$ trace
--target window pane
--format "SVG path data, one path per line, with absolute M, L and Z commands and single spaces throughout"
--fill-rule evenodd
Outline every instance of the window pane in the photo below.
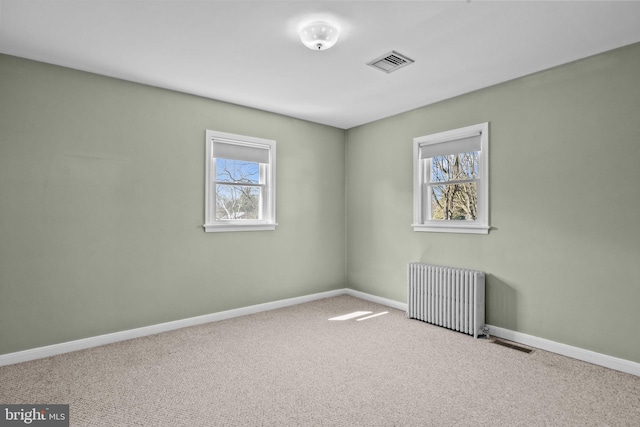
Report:
M 477 183 L 473 182 L 472 183 L 456 184 L 442 184 L 429 186 L 430 190 L 431 206 L 431 220 L 446 220 L 469 221 L 477 220 L 477 206 L 478 202 L 477 195 Z
M 234 183 L 257 184 L 259 183 L 259 162 L 249 162 L 245 161 L 216 158 L 216 181 Z
M 216 219 L 221 220 L 253 220 L 260 219 L 260 210 L 261 188 L 241 185 L 220 184 L 216 184 Z
M 478 152 L 467 152 L 463 153 L 432 157 L 431 162 L 431 182 L 444 182 L 456 180 L 474 179 L 478 177 Z

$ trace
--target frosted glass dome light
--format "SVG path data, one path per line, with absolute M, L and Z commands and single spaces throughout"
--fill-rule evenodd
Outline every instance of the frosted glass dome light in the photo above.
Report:
M 339 35 L 339 31 L 337 27 L 326 22 L 319 21 L 308 24 L 301 28 L 300 33 L 300 39 L 304 45 L 313 50 L 325 50 L 330 48 L 337 42 Z

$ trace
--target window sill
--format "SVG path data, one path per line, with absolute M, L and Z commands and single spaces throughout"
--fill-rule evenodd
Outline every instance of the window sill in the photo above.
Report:
M 229 232 L 252 231 L 272 231 L 276 229 L 277 223 L 255 223 L 253 224 L 204 224 L 204 228 L 205 232 Z
M 412 224 L 413 230 L 419 232 L 431 232 L 454 233 L 479 234 L 488 234 L 491 227 L 483 225 L 442 225 L 418 224 Z

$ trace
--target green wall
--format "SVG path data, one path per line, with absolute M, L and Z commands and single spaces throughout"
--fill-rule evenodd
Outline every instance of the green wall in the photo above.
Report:
M 640 315 L 640 227 L 635 223 L 640 204 L 640 44 L 636 44 L 345 131 L 256 110 L 21 59 L 0 55 L 0 354 L 333 289 L 350 288 L 399 301 L 406 301 L 406 263 L 419 261 L 481 269 L 487 273 L 487 323 L 640 363 L 640 343 L 636 338 Z M 488 236 L 412 232 L 412 138 L 485 121 L 490 122 L 490 215 L 493 228 Z M 277 213 L 279 225 L 275 232 L 204 233 L 204 129 L 278 140 Z
M 640 341 L 638 337 L 640 290 L 640 166 L 640 43 L 348 130 L 347 139 L 347 279 L 348 287 L 395 300 L 406 301 L 406 263 L 417 261 L 479 269 L 487 273 L 487 323 L 640 363 Z M 490 122 L 490 235 L 472 235 L 412 232 L 412 217 L 412 138 L 486 121 Z
M 0 55 L 0 354 L 298 296 L 342 288 L 345 284 L 345 156 L 345 131 L 269 113 L 8 56 Z M 204 161 L 206 128 L 277 140 L 277 230 L 272 232 L 204 233 L 202 226 L 204 219 Z

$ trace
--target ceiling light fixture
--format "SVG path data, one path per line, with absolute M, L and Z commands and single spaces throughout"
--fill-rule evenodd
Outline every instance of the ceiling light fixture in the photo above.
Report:
M 335 26 L 326 22 L 318 21 L 317 22 L 313 22 L 302 27 L 299 32 L 302 43 L 310 49 L 315 50 L 325 50 L 330 48 L 337 42 L 339 35 L 339 29 Z

